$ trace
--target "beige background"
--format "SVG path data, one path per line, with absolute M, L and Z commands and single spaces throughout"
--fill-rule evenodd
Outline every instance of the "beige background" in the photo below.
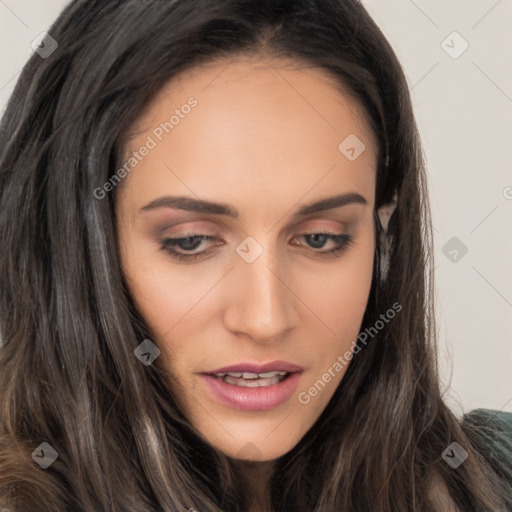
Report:
M 512 411 L 512 151 L 512 35 L 512 2 L 508 0 L 365 0 L 363 2 L 395 49 L 407 75 L 427 159 L 435 237 L 435 276 L 443 382 L 450 405 L 457 414 L 480 407 Z M 67 2 L 60 0 L 0 0 L 0 108 L 2 112 L 22 67 L 32 52 L 30 42 L 47 29 Z M 461 254 L 464 245 L 468 253 Z

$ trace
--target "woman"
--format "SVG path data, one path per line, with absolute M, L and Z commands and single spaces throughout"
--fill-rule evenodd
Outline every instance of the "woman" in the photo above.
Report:
M 50 30 L 54 51 L 35 54 L 26 65 L 2 121 L 0 221 L 1 244 L 0 453 L 0 507 L 10 511 L 318 511 L 357 511 L 510 510 L 511 503 L 510 415 L 479 409 L 459 420 L 442 401 L 436 364 L 430 220 L 422 155 L 405 78 L 391 47 L 363 7 L 357 1 L 76 1 L 67 7 Z

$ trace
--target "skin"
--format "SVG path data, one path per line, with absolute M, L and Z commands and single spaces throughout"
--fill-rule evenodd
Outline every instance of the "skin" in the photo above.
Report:
M 131 153 L 144 145 L 154 129 L 193 95 L 199 104 L 167 134 L 157 144 L 125 178 L 116 191 L 116 211 L 122 268 L 132 295 L 162 353 L 158 362 L 169 370 L 176 397 L 187 418 L 207 442 L 230 457 L 237 459 L 251 476 L 294 447 L 319 418 L 344 375 L 346 366 L 305 406 L 298 401 L 298 394 L 306 391 L 346 352 L 358 335 L 370 292 L 375 246 L 375 223 L 374 212 L 377 147 L 361 108 L 323 71 L 274 60 L 241 58 L 234 61 L 219 61 L 191 69 L 172 79 L 154 99 L 135 124 L 128 148 Z M 266 411 L 241 411 L 219 403 L 210 393 L 198 373 L 245 361 L 264 363 L 279 359 L 305 367 L 296 393 L 288 402 Z M 238 219 L 165 207 L 144 211 L 143 206 L 165 195 L 178 195 L 228 204 L 240 212 Z M 188 253 L 208 252 L 190 263 L 177 260 L 161 248 L 160 240 L 200 234 L 213 236 Z M 293 220 L 292 215 L 302 205 L 351 191 L 365 197 L 367 204 L 354 203 Z M 303 235 L 324 232 L 352 234 L 354 241 L 345 251 L 333 256 L 319 254 L 335 247 L 337 242 L 327 239 L 322 247 Z M 337 147 L 350 134 L 356 134 L 367 148 L 352 162 Z M 235 249 L 250 235 L 264 250 L 252 264 L 241 258 Z M 252 456 L 259 464 L 241 461 L 249 442 L 256 447 Z M 263 491 L 256 486 L 253 493 L 264 497 Z

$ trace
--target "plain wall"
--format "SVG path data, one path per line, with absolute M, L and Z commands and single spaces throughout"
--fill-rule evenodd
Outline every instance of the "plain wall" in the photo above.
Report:
M 512 51 L 512 2 L 491 0 L 477 2 L 434 0 L 364 0 L 364 4 L 394 48 L 407 76 L 426 158 L 435 238 L 435 275 L 440 357 L 443 384 L 448 402 L 457 415 L 475 408 L 490 408 L 512 412 L 512 154 Z M 41 32 L 47 30 L 67 1 L 0 0 L 0 108 L 2 112 L 22 67 L 32 52 L 30 44 Z

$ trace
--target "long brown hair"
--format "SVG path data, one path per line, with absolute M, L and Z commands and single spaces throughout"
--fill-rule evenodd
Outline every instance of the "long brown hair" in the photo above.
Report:
M 94 194 L 120 166 L 125 131 L 164 84 L 179 72 L 204 62 L 246 54 L 288 59 L 327 71 L 357 101 L 371 122 L 379 147 L 375 208 L 391 202 L 396 193 L 397 205 L 386 231 L 378 231 L 373 280 L 362 329 L 371 328 L 394 302 L 403 309 L 355 354 L 339 387 L 316 423 L 293 449 L 277 460 L 269 486 L 273 512 L 435 511 L 428 497 L 434 475 L 440 475 L 461 511 L 496 511 L 511 504 L 504 485 L 470 441 L 459 421 L 442 401 L 436 360 L 431 223 L 423 158 L 405 77 L 393 50 L 362 5 L 357 0 L 74 0 L 48 31 L 59 45 L 46 59 L 35 53 L 24 68 L 0 125 L 0 508 L 12 511 L 175 511 L 224 512 L 247 511 L 248 501 L 241 476 L 235 472 L 233 461 L 205 442 L 182 414 L 174 398 L 173 378 L 159 365 L 144 366 L 133 356 L 133 349 L 151 334 L 129 295 L 119 265 L 114 212 L 115 189 L 102 201 Z M 455 471 L 440 456 L 451 442 L 458 442 L 469 455 Z M 37 465 L 32 454 L 45 441 L 59 456 L 46 470 Z

